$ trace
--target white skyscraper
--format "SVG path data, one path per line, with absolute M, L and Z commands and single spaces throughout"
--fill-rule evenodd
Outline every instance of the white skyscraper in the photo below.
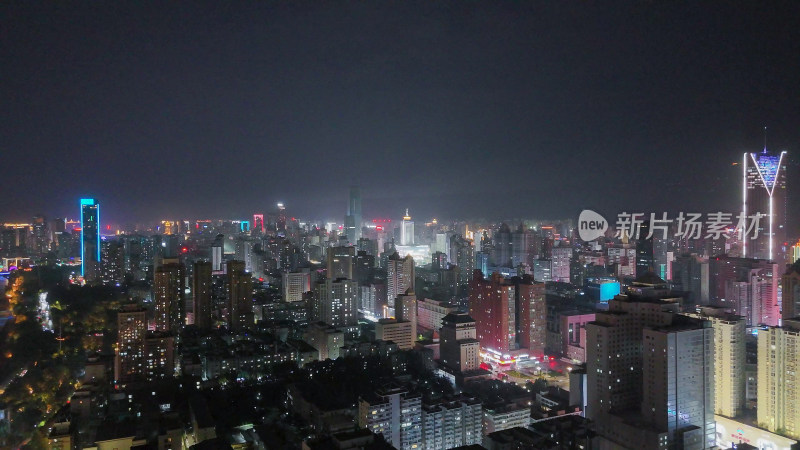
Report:
M 401 246 L 410 246 L 414 245 L 414 224 L 409 213 L 407 208 L 401 224 Z

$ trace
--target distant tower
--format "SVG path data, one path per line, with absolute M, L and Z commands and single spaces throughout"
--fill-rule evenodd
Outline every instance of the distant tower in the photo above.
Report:
M 401 246 L 407 246 L 414 245 L 414 223 L 412 220 L 408 209 L 406 209 L 405 215 L 403 218 L 401 226 Z
M 786 238 L 786 216 L 787 202 L 786 179 L 786 151 L 777 153 L 768 152 L 766 146 L 761 153 L 743 153 L 743 213 L 749 216 L 760 212 L 763 216 L 759 225 L 758 235 L 757 239 L 750 239 L 752 233 L 743 240 L 743 256 L 754 258 L 774 260 L 778 255 L 777 247 L 782 246 Z
M 80 200 L 81 212 L 81 274 L 86 281 L 93 281 L 99 276 L 100 252 L 100 232 L 99 203 L 93 199 L 85 198 Z
M 349 193 L 348 211 L 345 220 L 346 235 L 350 244 L 355 245 L 362 236 L 362 220 L 361 197 L 360 187 L 351 185 Z

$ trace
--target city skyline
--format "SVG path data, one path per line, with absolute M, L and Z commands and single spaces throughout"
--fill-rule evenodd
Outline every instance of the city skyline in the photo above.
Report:
M 403 5 L 240 5 L 228 8 L 206 3 L 190 9 L 180 5 L 77 6 L 4 5 L 0 17 L 9 26 L 0 55 L 9 69 L 0 93 L 7 106 L 0 121 L 5 154 L 14 155 L 14 169 L 6 180 L 4 221 L 20 221 L 39 213 L 65 215 L 73 197 L 103 198 L 109 218 L 122 222 L 177 216 L 244 216 L 282 200 L 300 216 L 342 214 L 336 205 L 351 183 L 362 186 L 364 210 L 383 215 L 409 206 L 420 215 L 511 217 L 518 216 L 567 217 L 584 208 L 613 210 L 657 203 L 658 209 L 733 209 L 739 200 L 729 187 L 739 173 L 731 164 L 762 147 L 762 127 L 768 126 L 768 149 L 789 152 L 789 171 L 797 171 L 798 109 L 795 103 L 797 32 L 791 20 L 797 5 L 719 5 L 705 1 L 685 8 L 654 4 L 588 5 L 474 5 L 464 8 L 410 2 Z M 709 160 L 717 170 L 705 171 Z

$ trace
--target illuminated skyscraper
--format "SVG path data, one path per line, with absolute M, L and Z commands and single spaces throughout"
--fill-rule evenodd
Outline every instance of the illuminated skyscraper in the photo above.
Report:
M 786 238 L 786 218 L 787 202 L 786 179 L 786 150 L 776 154 L 767 151 L 766 146 L 761 153 L 743 153 L 743 213 L 750 216 L 759 213 L 765 215 L 759 223 L 758 238 L 750 239 L 752 234 L 743 241 L 743 256 L 747 257 L 773 260 L 779 257 L 779 253 L 786 251 L 782 248 Z
M 355 245 L 362 236 L 362 221 L 361 198 L 360 188 L 357 186 L 351 186 L 349 193 L 348 211 L 345 220 L 345 230 L 349 243 Z
M 153 288 L 153 299 L 155 308 L 155 330 L 161 332 L 168 332 L 177 333 L 182 327 L 185 321 L 184 298 L 185 268 L 183 264 L 176 262 L 169 262 L 158 267 L 154 273 Z
M 86 281 L 93 281 L 99 276 L 100 264 L 100 222 L 99 203 L 93 199 L 85 198 L 80 200 L 81 214 L 81 274 Z
M 118 335 L 115 359 L 115 380 L 124 382 L 131 381 L 144 376 L 144 354 L 145 338 L 147 327 L 146 310 L 135 306 L 128 306 L 117 313 L 117 329 Z
M 406 209 L 405 215 L 403 218 L 401 225 L 401 246 L 409 246 L 414 245 L 414 224 L 409 213 L 408 209 Z
M 253 217 L 253 227 L 252 229 L 254 233 L 258 233 L 263 234 L 265 230 L 264 223 L 264 215 L 262 214 L 254 214 Z
M 389 256 L 387 266 L 387 304 L 391 306 L 391 310 L 388 315 L 394 316 L 394 300 L 400 295 L 404 294 L 409 290 L 414 293 L 415 273 L 414 259 L 409 255 L 401 258 L 397 252 Z
M 784 319 L 782 327 L 766 327 L 758 330 L 758 372 L 757 387 L 758 391 L 757 422 L 760 427 L 795 439 L 800 438 L 800 405 L 797 400 L 800 396 L 800 361 L 798 349 L 800 345 L 800 318 Z

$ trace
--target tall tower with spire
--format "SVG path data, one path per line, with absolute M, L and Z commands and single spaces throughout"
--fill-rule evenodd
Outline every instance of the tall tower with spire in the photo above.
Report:
M 761 153 L 743 153 L 743 203 L 742 210 L 745 216 L 751 216 L 757 213 L 763 214 L 759 223 L 758 236 L 754 239 L 750 239 L 753 233 L 745 237 L 743 244 L 743 256 L 753 258 L 782 261 L 786 251 L 786 223 L 787 201 L 786 178 L 786 151 L 777 152 L 767 151 L 765 133 L 765 146 Z
M 414 245 L 414 223 L 409 213 L 408 207 L 406 209 L 405 214 L 402 221 L 401 226 L 401 246 L 409 246 Z

